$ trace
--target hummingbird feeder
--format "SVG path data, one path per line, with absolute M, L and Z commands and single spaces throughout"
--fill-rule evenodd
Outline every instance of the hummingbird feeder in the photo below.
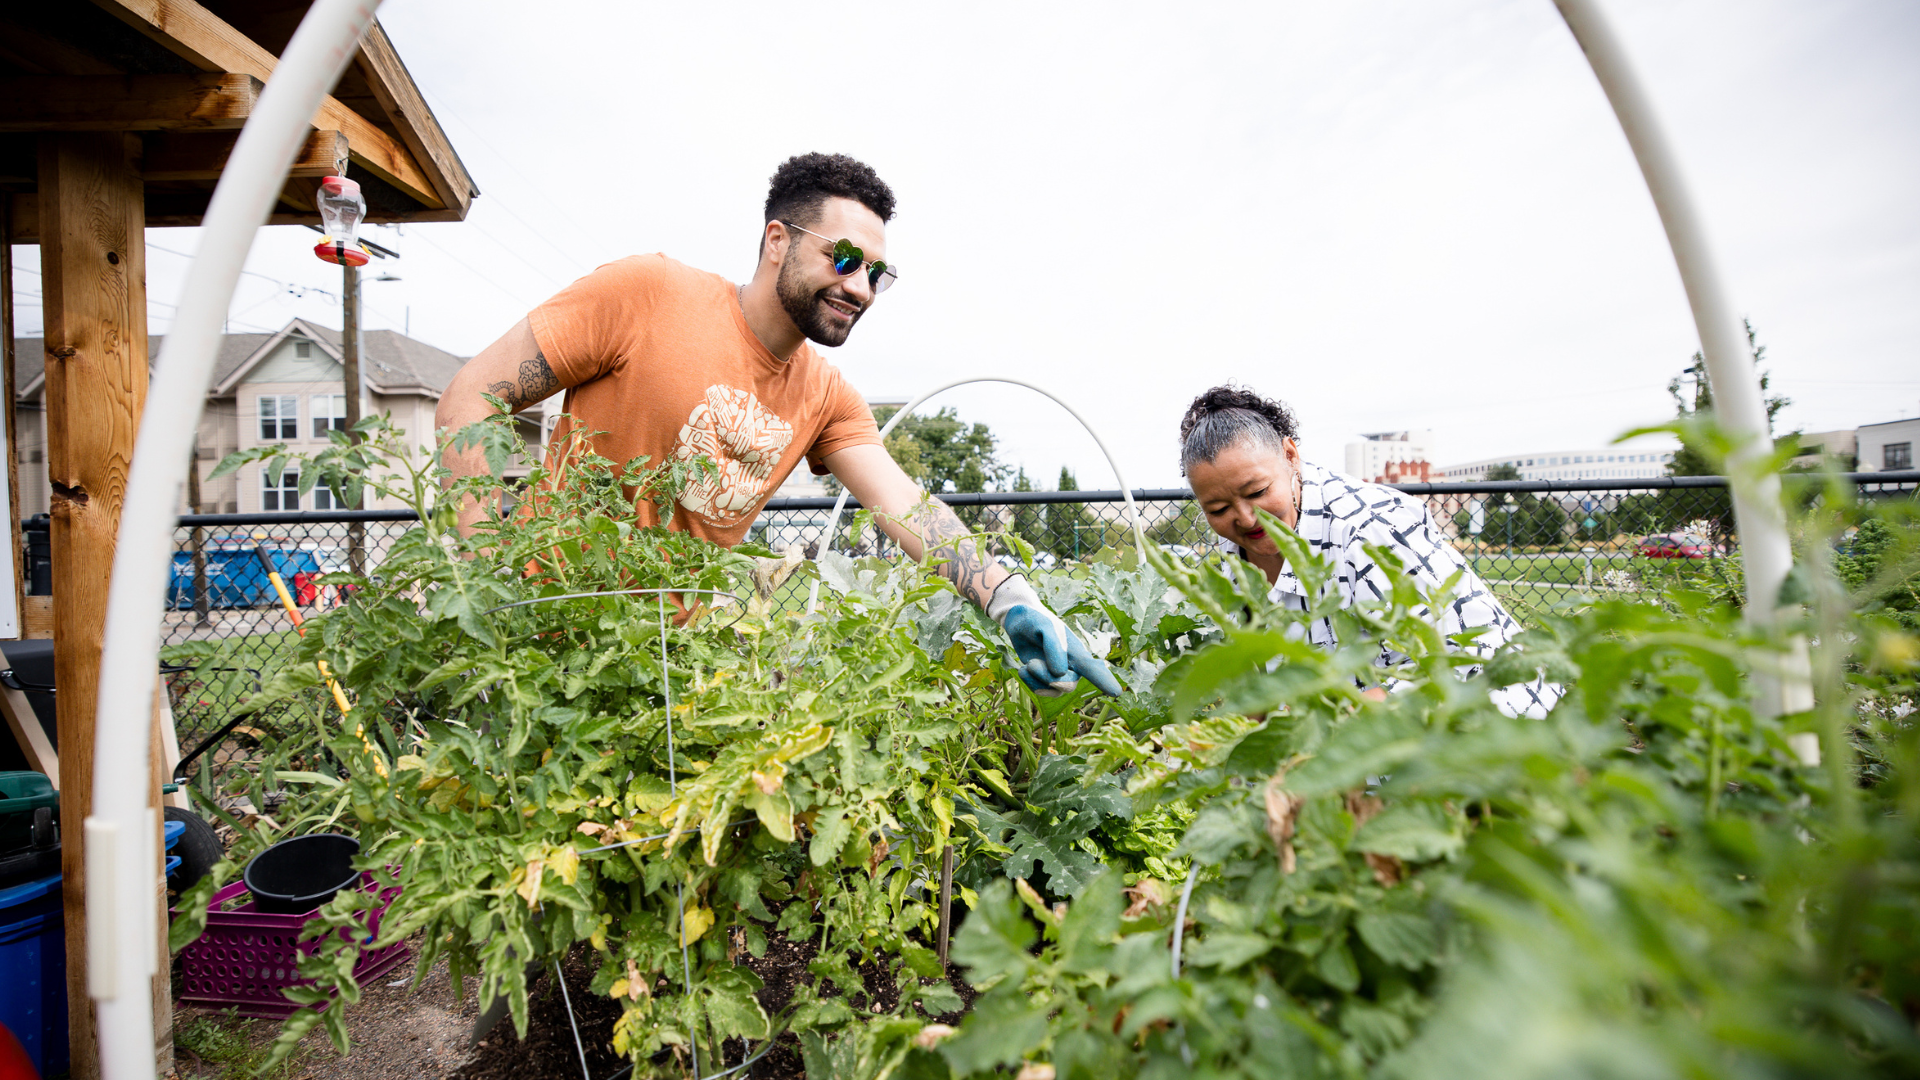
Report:
M 357 182 L 340 176 L 329 176 L 322 181 L 315 202 L 322 219 L 324 237 L 314 248 L 314 253 L 323 261 L 357 267 L 367 265 L 372 255 L 357 239 L 357 229 L 366 212 L 366 204 Z

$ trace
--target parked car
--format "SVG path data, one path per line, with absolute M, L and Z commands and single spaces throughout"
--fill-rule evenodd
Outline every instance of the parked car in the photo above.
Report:
M 1648 558 L 1672 558 L 1703 559 L 1709 557 L 1711 552 L 1707 542 L 1702 538 L 1680 534 L 1648 536 L 1636 545 L 1635 555 Z

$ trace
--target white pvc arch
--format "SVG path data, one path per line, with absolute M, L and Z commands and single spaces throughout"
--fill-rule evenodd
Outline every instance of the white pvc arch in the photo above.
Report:
M 910 401 L 891 417 L 879 433 L 882 439 L 922 404 L 933 397 L 955 387 L 976 383 L 1004 383 L 1029 389 L 1055 402 L 1079 423 L 1093 439 L 1112 469 L 1123 496 L 1129 523 L 1143 561 L 1145 557 L 1145 540 L 1132 493 L 1116 460 L 1095 428 L 1080 413 L 1058 396 L 1027 381 L 1004 376 L 979 376 L 955 380 L 925 392 Z M 830 548 L 850 493 L 843 488 L 830 515 L 822 542 L 822 555 Z M 810 588 L 808 611 L 812 612 L 818 609 L 819 581 L 816 577 Z
M 372 19 L 380 0 L 314 0 L 238 140 L 205 215 L 201 245 L 153 376 L 121 518 L 108 603 L 102 670 L 133 674 L 157 668 L 174 521 L 227 307 L 248 250 L 262 225 L 320 100 L 337 81 Z M 1554 0 L 1609 98 L 1653 195 L 1692 308 L 1721 425 L 1739 442 L 1728 466 L 1746 573 L 1749 617 L 1768 624 L 1778 619 L 1778 591 L 1791 563 L 1778 479 L 1754 467 L 1768 449 L 1765 407 L 1697 216 L 1661 129 L 1614 34 L 1593 0 Z M 109 1080 L 155 1076 L 149 981 L 156 968 L 158 914 L 153 903 L 156 825 L 147 802 L 152 681 L 132 676 L 103 679 L 97 705 L 93 804 L 85 829 L 89 992 L 97 1003 L 102 1074 Z M 1766 691 L 1764 706 L 1797 705 L 1807 692 L 1802 682 Z

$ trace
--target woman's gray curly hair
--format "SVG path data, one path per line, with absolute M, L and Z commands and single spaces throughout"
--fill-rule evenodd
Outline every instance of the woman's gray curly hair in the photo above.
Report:
M 1297 438 L 1297 421 L 1292 411 L 1283 403 L 1266 399 L 1251 391 L 1228 384 L 1211 388 L 1194 399 L 1180 424 L 1181 470 L 1184 476 L 1193 464 L 1211 462 L 1228 449 L 1247 444 L 1279 454 L 1284 454 L 1283 439 Z

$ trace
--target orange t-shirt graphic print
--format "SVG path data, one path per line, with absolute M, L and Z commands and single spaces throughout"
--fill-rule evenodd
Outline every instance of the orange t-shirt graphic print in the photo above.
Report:
M 717 468 L 683 493 L 670 526 L 727 546 L 741 542 L 761 507 L 804 457 L 822 474 L 826 457 L 847 446 L 881 443 L 865 400 L 808 344 L 783 362 L 766 350 L 746 324 L 732 283 L 657 254 L 619 259 L 576 281 L 528 315 L 537 344 L 566 394 L 562 409 L 585 431 L 599 432 L 591 446 L 599 455 L 623 464 L 645 455 L 648 466 L 705 456 Z M 561 472 L 563 449 L 574 443 L 572 426 L 563 419 L 548 441 L 548 467 Z M 635 514 L 643 526 L 658 523 L 653 504 L 638 501 Z
M 759 505 L 773 471 L 793 437 L 793 427 L 761 405 L 751 392 L 717 384 L 706 389 L 706 397 L 679 432 L 672 458 L 685 461 L 704 456 L 717 465 L 717 473 L 698 479 L 678 499 L 682 507 L 715 523 L 730 525 Z

